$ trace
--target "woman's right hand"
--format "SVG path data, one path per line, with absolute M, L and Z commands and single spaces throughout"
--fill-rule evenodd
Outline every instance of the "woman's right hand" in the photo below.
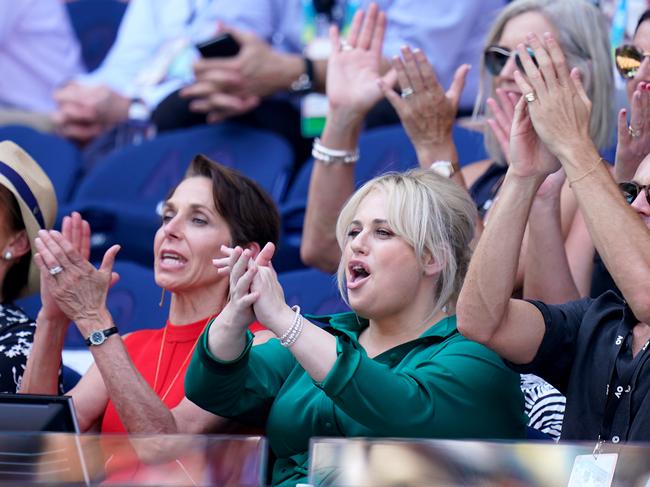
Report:
M 115 245 L 108 249 L 104 255 L 101 265 L 98 269 L 85 258 L 84 250 L 78 251 L 62 233 L 55 231 L 40 230 L 35 241 L 37 253 L 34 258 L 41 274 L 41 279 L 45 281 L 46 290 L 62 314 L 75 322 L 83 336 L 87 336 L 101 320 L 108 319 L 109 315 L 106 305 L 107 293 L 116 276 L 112 271 L 115 258 L 120 249 L 119 245 Z M 59 272 L 51 272 L 57 267 Z M 54 308 L 48 303 L 51 312 Z
M 431 65 L 423 52 L 418 49 L 413 51 L 405 45 L 402 49 L 402 58 L 397 57 L 393 58 L 393 65 L 403 96 L 398 95 L 390 85 L 383 80 L 378 81 L 383 93 L 396 111 L 417 152 L 419 163 L 427 166 L 437 159 L 455 160 L 455 149 L 452 137 L 452 130 L 457 114 L 460 98 L 470 66 L 466 64 L 461 65 L 456 71 L 450 87 L 446 92 L 439 82 Z
M 615 170 L 615 177 L 617 181 L 628 181 L 632 179 L 640 163 L 650 151 L 650 83 L 640 82 L 633 94 L 630 110 L 630 124 L 627 123 L 627 113 L 625 109 L 620 109 L 618 117 L 618 140 L 616 149 Z

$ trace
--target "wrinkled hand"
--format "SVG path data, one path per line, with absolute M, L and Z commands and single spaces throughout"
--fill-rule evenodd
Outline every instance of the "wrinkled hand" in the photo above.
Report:
M 363 118 L 366 114 L 383 96 L 377 81 L 381 77 L 382 65 L 382 47 L 386 25 L 386 18 L 385 13 L 380 11 L 376 3 L 371 3 L 365 16 L 363 11 L 357 11 L 353 19 L 346 42 L 342 43 L 338 29 L 334 25 L 330 30 L 331 53 L 328 62 L 326 88 L 329 104 L 332 109 L 348 109 Z M 395 83 L 395 72 L 389 71 L 384 77 L 384 83 L 391 86 Z
M 380 86 L 384 95 L 395 109 L 408 135 L 417 151 L 419 160 L 427 160 L 429 164 L 434 160 L 445 158 L 438 154 L 440 146 L 453 144 L 452 131 L 456 117 L 460 98 L 470 66 L 465 64 L 460 66 L 456 71 L 450 87 L 446 92 L 440 84 L 431 65 L 422 51 L 418 49 L 413 51 L 408 47 L 402 47 L 402 59 L 396 56 L 393 60 L 393 65 L 401 91 L 412 90 L 412 94 L 404 98 L 399 95 L 387 84 L 381 81 Z
M 627 122 L 627 113 L 625 109 L 620 110 L 618 116 L 618 138 L 615 163 L 615 176 L 617 181 L 628 181 L 632 179 L 640 163 L 650 151 L 650 83 L 639 82 L 632 97 L 629 129 Z M 630 133 L 635 131 L 635 136 Z
M 106 86 L 89 86 L 72 82 L 66 85 L 55 93 L 54 97 L 58 104 L 58 109 L 53 115 L 53 120 L 57 128 L 58 134 L 81 143 L 86 143 L 117 124 L 127 119 L 130 104 L 130 100 L 114 91 Z
M 40 230 L 35 241 L 36 248 L 38 252 L 35 256 L 35 261 L 41 273 L 41 278 L 45 283 L 46 291 L 61 311 L 70 319 L 75 321 L 82 333 L 91 331 L 80 329 L 87 323 L 96 322 L 106 314 L 106 299 L 108 290 L 114 279 L 112 269 L 116 255 L 121 248 L 117 245 L 112 246 L 105 254 L 100 269 L 95 268 L 83 255 L 85 251 L 82 247 L 79 252 L 59 231 Z M 59 266 L 64 270 L 53 276 L 48 270 Z M 82 242 L 86 240 L 82 232 Z
M 564 54 L 552 35 L 545 33 L 545 46 L 536 35 L 531 34 L 527 35 L 527 42 L 534 51 L 539 67 L 535 65 L 523 44 L 518 45 L 517 50 L 526 72 L 527 80 L 519 71 L 515 71 L 515 81 L 523 94 L 534 93 L 536 98 L 534 102 L 525 102 L 536 132 L 552 153 L 557 157 L 568 156 L 572 150 L 583 145 L 593 145 L 589 133 L 589 124 L 591 112 L 591 103 L 581 82 L 579 70 L 573 69 L 570 74 Z
M 65 239 L 69 241 L 73 248 L 78 252 L 82 259 L 88 259 L 90 255 L 90 227 L 87 221 L 82 219 L 80 213 L 74 212 L 69 216 L 64 216 L 62 223 L 62 234 Z M 40 290 L 42 306 L 41 312 L 44 313 L 45 318 L 53 322 L 64 322 L 69 323 L 68 317 L 59 307 L 50 290 L 50 280 L 45 278 L 48 274 L 40 273 Z

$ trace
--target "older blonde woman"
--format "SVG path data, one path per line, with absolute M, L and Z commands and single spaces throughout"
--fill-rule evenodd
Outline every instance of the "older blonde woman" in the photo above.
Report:
M 287 305 L 273 268 L 256 264 L 248 250 L 230 249 L 228 258 L 217 260 L 231 275 L 231 300 L 200 339 L 185 380 L 187 398 L 216 414 L 264 425 L 276 458 L 272 485 L 292 485 L 305 479 L 310 436 L 430 437 L 435 438 L 522 438 L 525 432 L 522 398 L 516 374 L 509 373 L 498 357 L 479 344 L 463 339 L 456 329 L 455 303 L 470 257 L 469 245 L 473 235 L 475 208 L 467 194 L 454 183 L 425 169 L 387 174 L 371 180 L 354 194 L 342 211 L 336 231 L 342 254 L 338 275 L 340 290 L 354 312 L 309 320 Z M 254 316 L 280 337 L 253 348 L 245 323 Z M 261 254 L 271 254 L 273 247 L 268 244 Z

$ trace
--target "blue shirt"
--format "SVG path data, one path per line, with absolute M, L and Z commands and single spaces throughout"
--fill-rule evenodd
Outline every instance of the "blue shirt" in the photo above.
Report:
M 216 34 L 218 23 L 257 33 L 279 51 L 291 53 L 303 52 L 302 33 L 304 25 L 302 0 L 164 0 L 130 0 L 114 46 L 101 67 L 86 78 L 86 82 L 106 84 L 126 96 L 138 96 L 154 108 L 166 95 L 193 81 L 191 65 L 197 54 L 182 54 L 168 70 L 160 82 L 143 86 L 135 82 L 142 70 L 152 70 L 152 60 L 164 45 L 175 39 L 186 39 L 190 45 L 208 39 Z M 471 107 L 478 87 L 478 67 L 482 50 L 483 38 L 505 0 L 456 0 L 452 2 L 405 0 L 378 0 L 378 4 L 386 13 L 389 18 L 384 48 L 385 56 L 397 55 L 401 46 L 405 44 L 422 49 L 431 61 L 443 86 L 447 89 L 457 67 L 463 63 L 473 64 L 461 101 L 461 107 Z M 366 8 L 371 1 L 361 0 L 359 8 Z

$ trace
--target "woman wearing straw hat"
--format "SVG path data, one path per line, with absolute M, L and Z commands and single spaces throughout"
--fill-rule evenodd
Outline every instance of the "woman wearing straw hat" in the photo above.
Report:
M 52 227 L 57 209 L 57 201 L 52 183 L 40 166 L 23 150 L 12 142 L 4 141 L 0 143 L 0 392 L 15 393 L 20 385 L 28 356 L 32 345 L 35 327 L 35 321 L 26 315 L 14 302 L 16 298 L 32 294 L 39 290 L 39 273 L 32 259 L 32 246 L 39 230 Z M 69 223 L 65 224 L 64 233 L 69 234 Z

